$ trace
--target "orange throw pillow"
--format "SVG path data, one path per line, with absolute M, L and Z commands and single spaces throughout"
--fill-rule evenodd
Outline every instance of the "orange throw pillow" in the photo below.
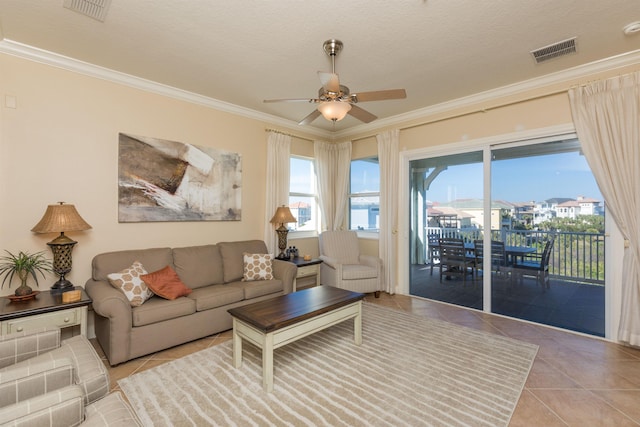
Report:
M 139 276 L 155 294 L 169 300 L 173 300 L 181 296 L 185 296 L 191 293 L 192 289 L 188 288 L 180 279 L 176 272 L 169 266 L 167 266 L 162 269 L 152 273 Z

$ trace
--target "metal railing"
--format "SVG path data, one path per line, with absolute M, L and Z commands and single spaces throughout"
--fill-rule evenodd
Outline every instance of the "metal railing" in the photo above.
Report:
M 545 243 L 549 240 L 551 233 L 556 237 L 552 248 L 549 266 L 550 275 L 555 278 L 572 281 L 604 285 L 605 259 L 605 241 L 603 233 L 566 232 L 562 231 L 553 232 L 545 231 L 515 230 L 502 229 L 504 230 L 491 230 L 491 239 L 503 241 L 507 246 L 523 246 L 536 248 L 534 255 L 542 255 Z M 482 230 L 475 228 L 450 228 L 426 227 L 424 241 L 428 245 L 429 235 L 435 234 L 445 237 L 458 237 L 467 242 L 483 238 Z M 429 260 L 429 249 L 426 245 L 425 259 Z

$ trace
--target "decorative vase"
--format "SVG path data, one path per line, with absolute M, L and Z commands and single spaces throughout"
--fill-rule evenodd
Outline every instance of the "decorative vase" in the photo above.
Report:
M 17 272 L 21 282 L 21 285 L 16 289 L 15 294 L 17 296 L 24 296 L 32 294 L 33 292 L 32 288 L 31 288 L 27 285 L 28 273 L 29 272 L 25 271 L 22 270 Z

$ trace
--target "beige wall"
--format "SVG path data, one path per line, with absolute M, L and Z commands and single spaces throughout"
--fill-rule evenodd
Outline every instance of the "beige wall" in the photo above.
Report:
M 77 285 L 83 285 L 90 275 L 90 263 L 93 256 L 101 252 L 131 248 L 196 245 L 228 240 L 263 238 L 266 140 L 264 123 L 117 84 L 6 55 L 0 54 L 0 93 L 2 97 L 0 123 L 0 193 L 3 206 L 0 215 L 0 250 L 21 251 L 44 251 L 51 257 L 47 242 L 55 238 L 56 234 L 38 235 L 29 231 L 41 218 L 48 204 L 64 201 L 75 205 L 80 214 L 94 229 L 84 232 L 67 233 L 78 242 L 73 252 L 73 269 L 67 278 Z M 118 132 L 161 138 L 237 152 L 242 156 L 242 221 L 228 222 L 117 223 Z M 6 95 L 17 99 L 17 109 L 4 107 Z M 49 289 L 53 276 L 39 285 L 41 290 Z M 6 285 L 0 292 L 3 296 L 15 291 L 15 285 L 10 290 Z
M 113 250 L 158 246 L 183 246 L 238 239 L 263 238 L 265 161 L 266 147 L 265 128 L 271 125 L 254 120 L 7 55 L 0 53 L 0 193 L 3 204 L 0 214 L 0 250 L 48 251 L 46 244 L 56 235 L 35 235 L 29 231 L 40 219 L 47 205 L 60 201 L 74 204 L 84 219 L 93 226 L 93 230 L 69 234 L 79 242 L 74 251 L 74 267 L 68 278 L 77 285 L 83 285 L 90 274 L 90 260 L 96 253 Z M 117 223 L 117 157 L 119 132 L 161 138 L 237 152 L 242 156 L 243 174 L 242 221 L 231 222 Z M 541 89 L 527 93 L 412 121 L 400 126 L 400 150 L 410 150 L 568 123 L 572 120 L 565 90 L 576 81 Z M 353 158 L 360 158 L 377 154 L 377 145 L 374 134 L 354 135 Z M 292 152 L 300 155 L 313 156 L 312 138 L 294 138 Z M 317 255 L 317 239 L 296 239 L 295 243 L 302 253 Z M 377 240 L 362 240 L 361 245 L 364 253 L 377 254 Z M 593 79 L 640 69 L 638 65 L 587 77 Z M 5 96 L 16 97 L 17 109 L 5 107 Z M 15 286 L 0 290 L 1 296 L 13 292 Z M 49 283 L 40 288 L 48 289 Z

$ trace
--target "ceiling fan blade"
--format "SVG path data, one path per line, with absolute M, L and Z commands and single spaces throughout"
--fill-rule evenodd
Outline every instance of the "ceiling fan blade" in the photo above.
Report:
M 352 104 L 350 111 L 347 113 L 365 123 L 369 123 L 374 120 L 378 117 L 369 112 L 361 108 L 356 105 Z
M 318 75 L 321 82 L 325 90 L 330 92 L 337 93 L 340 91 L 340 86 L 338 74 L 318 71 Z
M 390 90 L 384 90 L 378 91 L 362 92 L 351 94 L 351 99 L 355 102 L 363 102 L 385 100 L 398 99 L 402 99 L 406 98 L 406 93 L 405 89 L 394 89 Z
M 298 123 L 300 125 L 308 125 L 321 115 L 320 111 L 316 109 L 315 109 Z
M 293 98 L 291 99 L 271 99 L 263 100 L 264 103 L 286 102 L 299 102 L 316 103 L 321 101 L 319 99 L 309 98 Z

